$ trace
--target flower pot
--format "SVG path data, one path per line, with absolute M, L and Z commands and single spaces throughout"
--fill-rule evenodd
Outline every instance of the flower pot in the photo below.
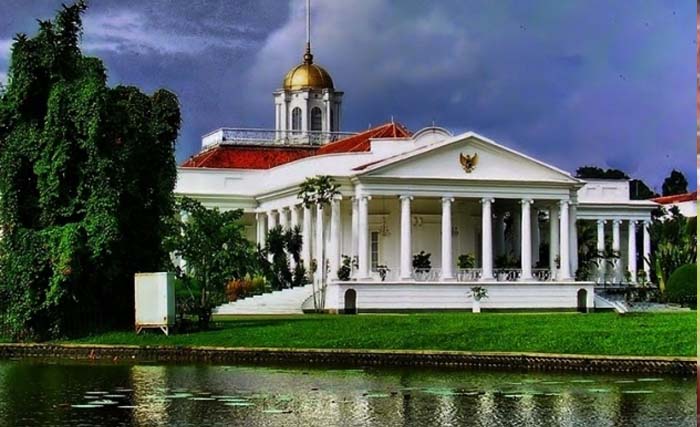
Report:
M 480 301 L 475 299 L 473 301 L 472 308 L 472 312 L 475 313 L 479 313 L 481 312 Z

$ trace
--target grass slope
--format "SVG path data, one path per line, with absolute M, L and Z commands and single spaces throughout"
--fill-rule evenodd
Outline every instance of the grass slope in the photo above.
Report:
M 153 332 L 137 335 L 132 332 L 111 332 L 71 341 L 79 343 L 110 344 L 242 347 L 393 349 L 487 351 L 532 352 L 571 354 L 670 356 L 694 356 L 696 352 L 696 312 L 681 313 L 653 313 L 619 315 L 612 313 L 581 314 L 573 313 L 532 314 L 514 313 L 434 313 L 403 315 L 365 315 L 353 316 L 307 315 L 276 317 L 233 317 L 222 320 L 215 329 L 203 332 L 166 336 Z

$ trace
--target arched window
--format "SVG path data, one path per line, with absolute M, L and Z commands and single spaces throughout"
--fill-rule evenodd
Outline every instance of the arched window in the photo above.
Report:
M 302 112 L 300 108 L 299 107 L 295 107 L 292 111 L 292 130 L 296 131 L 300 131 L 302 126 Z
M 316 107 L 314 107 L 311 111 L 311 130 L 314 131 L 321 131 L 322 129 L 322 112 L 320 108 Z

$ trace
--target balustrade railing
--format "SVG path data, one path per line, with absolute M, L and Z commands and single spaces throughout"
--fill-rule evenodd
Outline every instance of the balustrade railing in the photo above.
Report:
M 442 279 L 442 268 L 432 268 L 430 269 L 413 269 L 411 276 L 411 280 L 418 282 L 440 282 Z M 455 278 L 457 282 L 475 282 L 481 280 L 483 275 L 483 270 L 479 268 L 458 269 L 455 269 Z M 501 282 L 514 282 L 520 280 L 522 272 L 521 269 L 510 268 L 493 269 L 494 279 Z M 557 280 L 550 269 L 542 268 L 532 270 L 533 281 L 546 282 Z M 384 280 L 390 282 L 401 281 L 400 275 L 398 267 L 389 269 Z M 371 274 L 374 281 L 380 281 L 380 274 L 374 270 Z
M 517 281 L 520 277 L 521 273 L 520 269 L 505 268 L 501 269 L 494 269 L 494 276 L 497 281 Z
M 458 269 L 456 272 L 456 277 L 458 281 L 462 282 L 466 282 L 477 281 L 481 279 L 482 275 L 482 269 L 478 268 L 469 268 L 465 269 Z
M 254 144 L 277 145 L 310 145 L 317 146 L 336 141 L 356 134 L 357 133 L 343 132 L 309 131 L 302 131 L 248 128 L 220 128 L 202 137 L 202 143 L 204 147 L 220 144 Z
M 554 277 L 552 273 L 552 270 L 543 268 L 544 269 L 533 269 L 532 272 L 533 278 L 538 281 L 550 281 L 554 280 Z
M 430 269 L 414 269 L 413 271 L 412 278 L 416 281 L 439 281 L 441 277 L 441 269 L 437 268 L 432 268 Z

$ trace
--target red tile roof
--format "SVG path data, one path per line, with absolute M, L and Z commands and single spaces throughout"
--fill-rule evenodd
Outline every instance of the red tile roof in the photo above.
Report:
M 183 163 L 181 167 L 204 168 L 259 169 L 268 169 L 300 159 L 316 155 L 358 152 L 368 152 L 371 146 L 370 139 L 381 138 L 405 138 L 411 136 L 411 132 L 402 125 L 395 123 L 388 123 L 383 125 L 369 129 L 365 131 L 319 147 L 297 146 L 231 145 L 219 145 L 199 153 Z
M 183 167 L 204 168 L 258 169 L 268 169 L 303 158 L 311 156 L 317 152 L 318 148 L 314 147 L 285 147 L 263 146 L 237 145 L 220 145 L 197 154 L 182 164 Z
M 659 197 L 651 199 L 653 201 L 665 205 L 670 204 L 697 200 L 697 191 L 682 194 L 666 196 Z
M 406 138 L 411 136 L 411 132 L 401 124 L 393 123 L 388 123 L 377 127 L 372 128 L 353 136 L 322 146 L 319 150 L 318 154 L 346 153 L 355 152 L 369 152 L 371 146 L 370 139 L 385 138 Z

